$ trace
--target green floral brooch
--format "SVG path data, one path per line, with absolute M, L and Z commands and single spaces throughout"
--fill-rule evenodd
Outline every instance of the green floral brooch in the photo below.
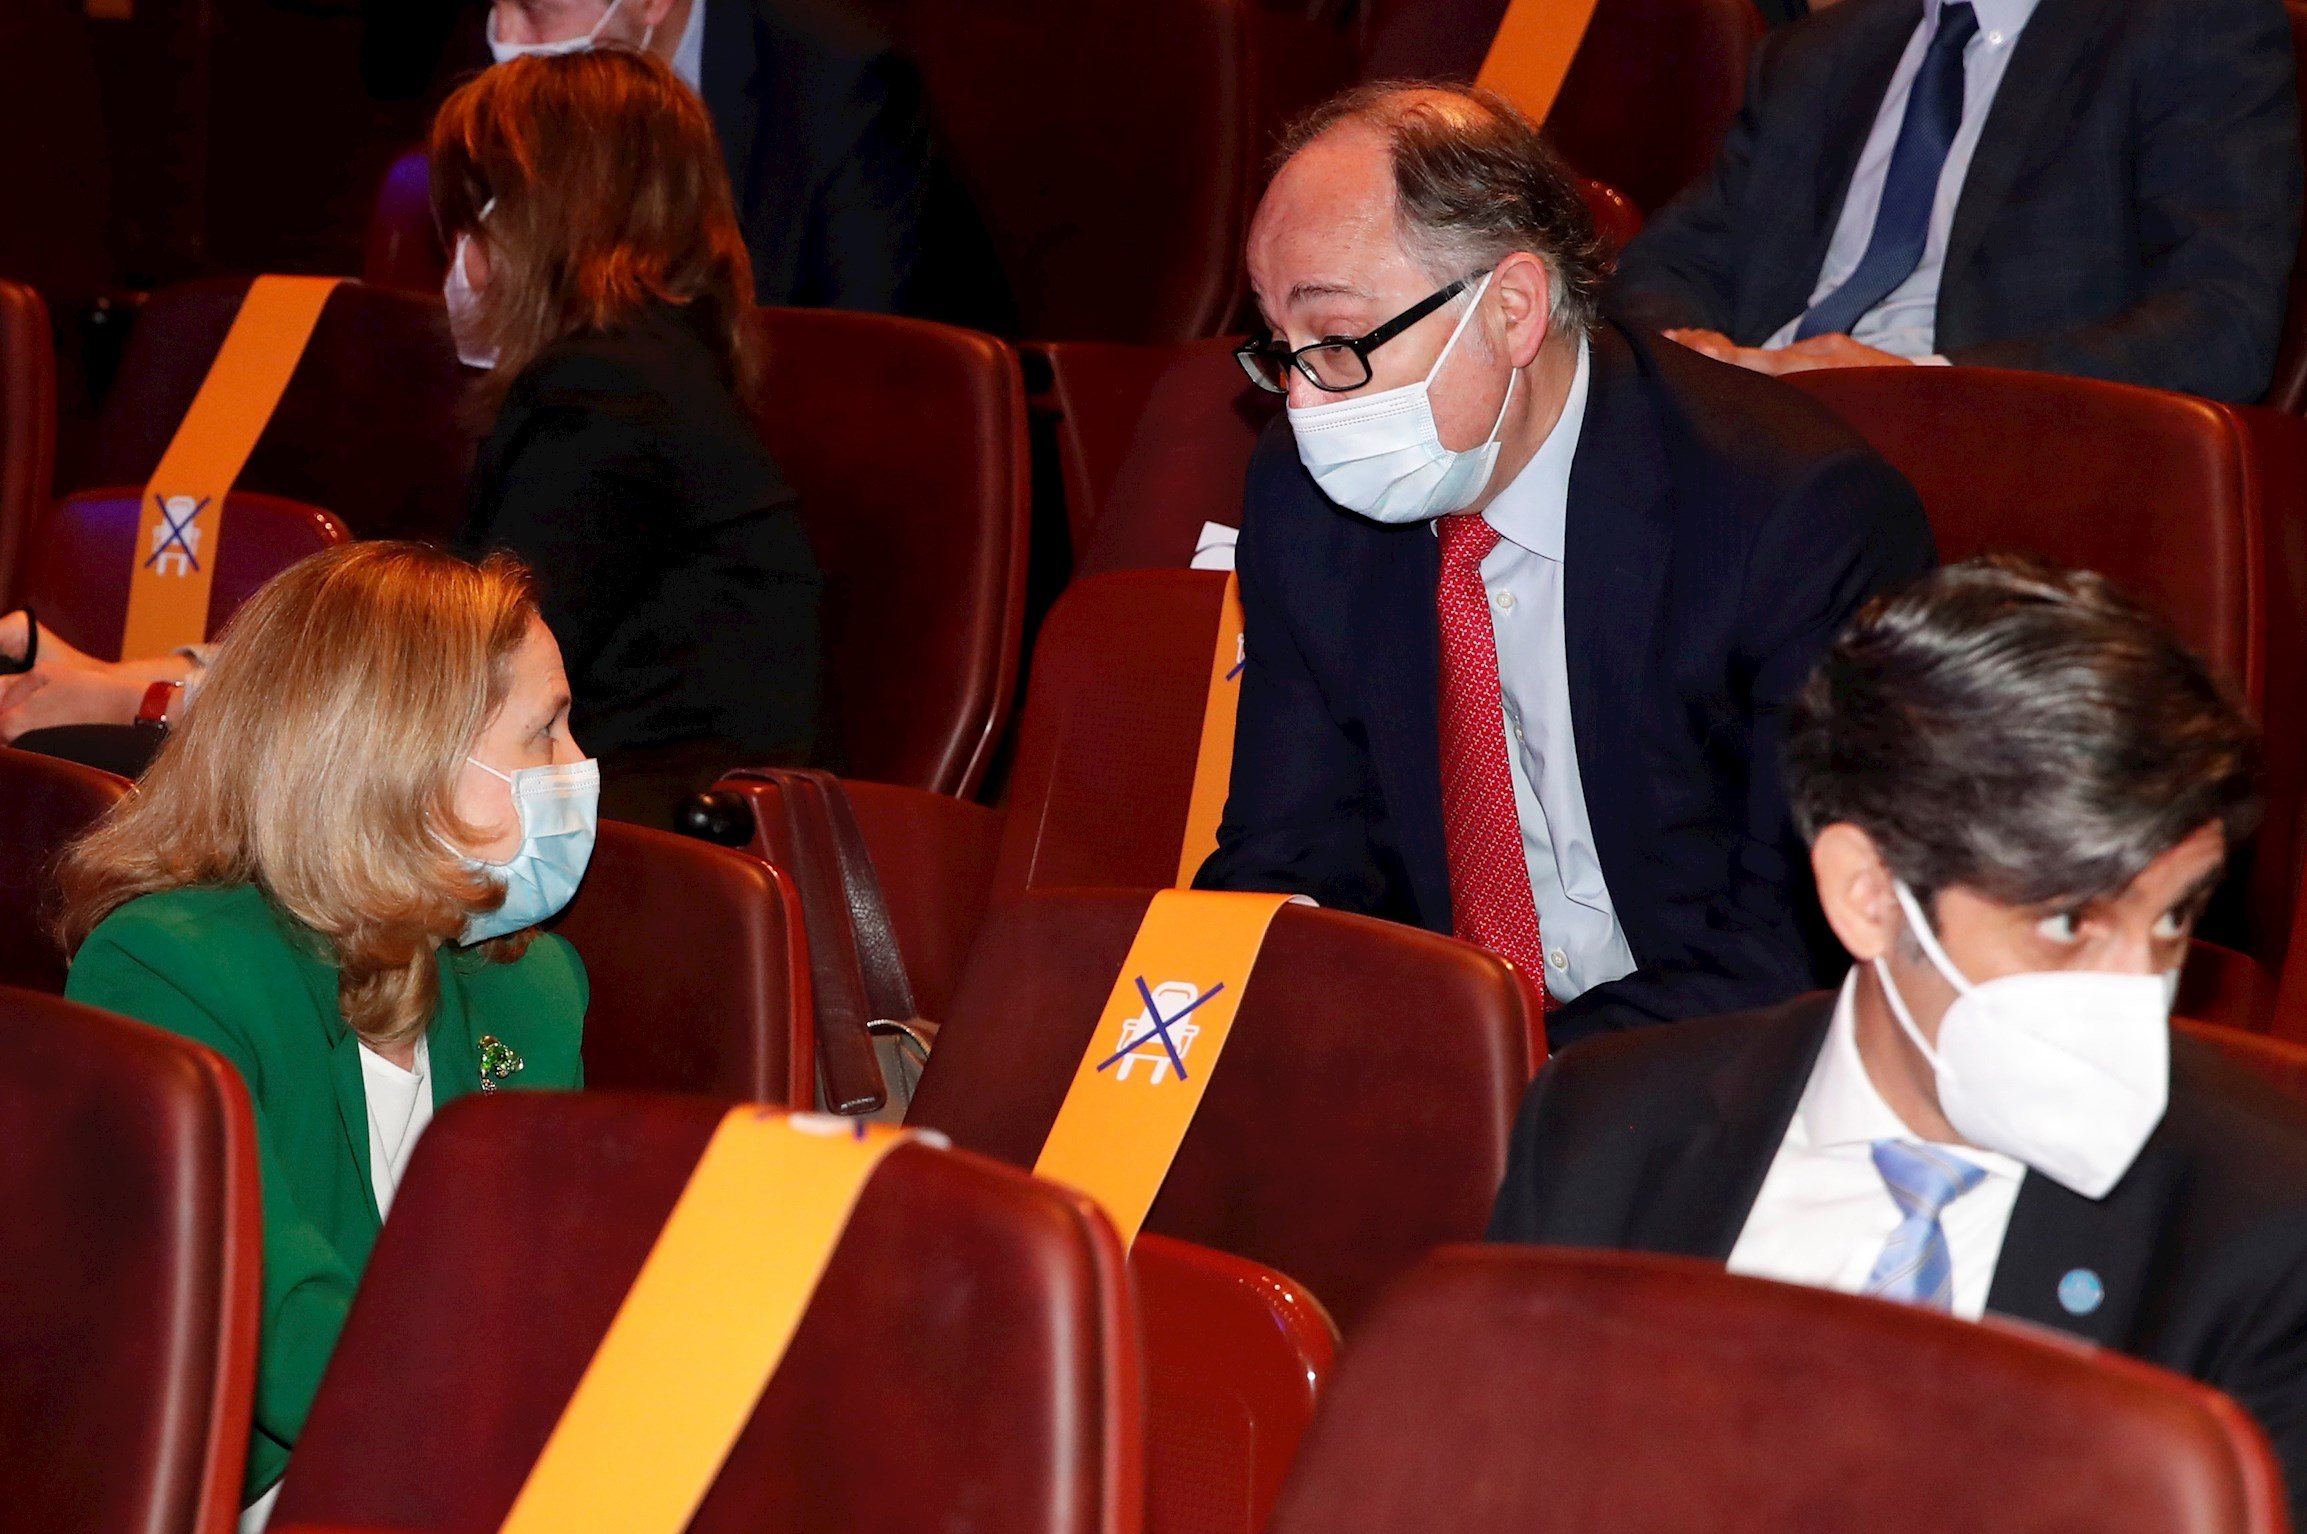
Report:
M 497 1084 L 523 1069 L 525 1063 L 511 1047 L 492 1034 L 484 1034 L 479 1038 L 480 1090 L 485 1093 L 497 1091 Z

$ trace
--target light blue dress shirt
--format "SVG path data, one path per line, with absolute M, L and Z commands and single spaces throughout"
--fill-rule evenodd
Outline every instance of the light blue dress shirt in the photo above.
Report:
M 1501 682 L 1509 763 L 1526 862 L 1546 953 L 1545 982 L 1551 995 L 1563 1001 L 1632 972 L 1636 965 L 1610 900 L 1584 799 L 1570 707 L 1562 586 L 1569 481 L 1588 401 L 1591 365 L 1588 347 L 1582 338 L 1574 378 L 1560 418 L 1534 457 L 1483 513 L 1502 539 L 1479 566 L 1489 597 Z
M 1939 179 L 1924 254 L 1911 274 L 1851 329 L 1852 339 L 1899 356 L 1936 362 L 1935 325 L 1940 279 L 1949 236 L 1971 161 L 2017 40 L 2035 9 L 2036 0 L 1972 0 L 1979 29 L 1964 49 L 1964 111 Z M 1915 80 L 1946 0 L 1924 0 L 1924 14 L 1897 65 L 1855 168 L 1822 268 L 1805 310 L 1839 287 L 1856 269 L 1870 241 L 1895 144 Z M 1791 343 L 1802 316 L 1798 314 L 1763 344 L 1768 349 Z

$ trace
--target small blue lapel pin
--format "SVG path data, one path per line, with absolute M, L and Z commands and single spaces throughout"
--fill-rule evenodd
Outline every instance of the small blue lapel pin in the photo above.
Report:
M 2079 1317 L 2090 1315 L 2099 1309 L 2105 1297 L 2105 1287 L 2100 1277 L 2092 1269 L 2079 1267 L 2070 1270 L 2061 1278 L 2057 1287 L 2057 1295 L 2062 1308 L 2071 1315 Z

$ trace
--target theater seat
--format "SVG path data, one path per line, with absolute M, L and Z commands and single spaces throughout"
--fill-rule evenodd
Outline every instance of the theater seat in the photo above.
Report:
M 461 526 L 472 441 L 459 416 L 474 374 L 457 363 L 440 296 L 390 292 L 347 281 L 332 294 L 277 409 L 247 461 L 236 488 L 297 499 L 329 509 L 361 537 L 449 538 Z M 248 278 L 218 278 L 181 284 L 160 290 L 140 312 L 120 370 L 98 418 L 87 484 L 140 486 L 148 480 L 205 377 L 250 285 Z
M 443 247 L 431 211 L 427 157 L 422 147 L 404 153 L 391 164 L 379 186 L 366 236 L 362 280 L 370 286 L 431 296 L 441 293 L 449 255 Z
M 835 1530 L 871 1534 L 964 1528 L 984 1534 L 1133 1534 L 1142 1498 L 1142 1403 L 1138 1327 L 1113 1230 L 1084 1198 L 971 1156 L 906 1145 L 891 1152 L 864 1191 L 781 1364 L 689 1526 L 693 1534 Z M 273 1527 L 338 1524 L 421 1533 L 498 1527 L 723 1112 L 705 1100 L 587 1093 L 471 1099 L 445 1109 L 415 1154 L 286 1478 Z
M 105 772 L 49 756 L 0 747 L 0 984 L 60 996 L 67 968 L 66 959 L 48 934 L 48 905 L 54 863 L 65 847 L 129 792 L 130 783 Z
M 2177 1375 L 2033 1329 L 1968 1323 L 1908 1307 L 1729 1275 L 1712 1265 L 1655 1256 L 1501 1247 L 1446 1252 L 1404 1281 L 1356 1336 L 1320 1409 L 1271 1525 L 1272 1534 L 1587 1534 L 1681 1534 L 1685 1531 L 1867 1530 L 1867 1534 L 2274 1534 L 2288 1527 L 2281 1474 L 2260 1431 L 2229 1398 Z
M 174 1035 L 53 997 L 0 988 L 0 1293 L 0 1442 L 7 1445 L 7 1486 L 0 1521 L 14 1534 L 232 1534 L 236 1521 L 253 1402 L 262 1243 L 255 1134 L 245 1088 L 223 1058 Z
M 1350 1336 L 1378 1290 L 1434 1246 L 1480 1236 L 1503 1168 L 1509 1129 L 1543 1034 L 1517 980 L 1499 959 L 1445 937 L 1357 916 L 1293 905 L 1276 915 L 1244 995 L 1228 1046 L 1144 1228 L 1264 1263 L 1307 1285 Z M 994 911 L 981 931 L 908 1114 L 908 1124 L 945 1131 L 960 1145 L 1026 1168 L 1035 1162 L 1149 902 L 1146 891 L 1039 890 Z
M 1243 298 L 1242 244 L 1269 150 L 1284 121 L 1351 79 L 1353 60 L 1338 31 L 1259 0 L 1134 0 L 1128 4 L 1084 4 L 1079 0 L 893 0 L 886 8 L 898 39 L 921 71 L 944 145 L 987 231 L 1019 304 L 1020 334 L 1034 338 L 1170 342 L 1217 334 L 1233 321 Z
M 2181 1019 L 2174 1021 L 2175 1034 L 2209 1045 L 2231 1064 L 2288 1096 L 2301 1110 L 2307 1110 L 2307 1046 L 2297 1042 L 2303 1031 L 2289 1018 L 2278 1018 L 2277 1031 L 2288 1037 L 2269 1037 L 2228 1026 Z
M 56 359 L 47 306 L 33 288 L 0 279 L 0 610 L 6 610 L 33 519 L 50 494 L 57 424 Z
M 73 645 L 102 659 L 119 659 L 133 564 L 176 555 L 174 548 L 156 552 L 136 547 L 144 491 L 134 487 L 81 491 L 52 503 L 36 522 L 37 533 L 27 553 L 19 597 L 35 609 L 41 622 Z M 225 497 L 222 551 L 214 556 L 206 635 L 214 639 L 243 602 L 272 577 L 300 559 L 349 540 L 347 526 L 328 510 L 283 497 L 238 490 Z M 188 557 L 202 561 L 214 544 L 215 519 L 202 510 L 193 525 L 207 540 L 194 543 Z
M 577 948 L 591 986 L 582 1047 L 588 1089 L 686 1093 L 799 1107 L 813 1105 L 816 1071 L 809 978 L 797 897 L 785 875 L 762 861 L 699 841 L 612 820 L 603 820 L 584 884 L 553 929 Z
M 771 452 L 799 495 L 802 516 L 825 576 L 826 756 L 848 775 L 967 797 L 981 784 L 1013 701 L 1022 638 L 1030 517 L 1030 473 L 1022 382 L 1014 353 L 989 336 L 924 321 L 822 310 L 764 309 L 762 315 L 767 366 L 757 418 Z

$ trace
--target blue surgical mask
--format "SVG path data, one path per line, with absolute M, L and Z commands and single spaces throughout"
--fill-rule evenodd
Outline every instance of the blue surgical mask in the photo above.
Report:
M 468 945 L 507 935 L 553 918 L 571 901 L 587 869 L 598 829 L 599 765 L 593 758 L 570 764 L 520 768 L 508 774 L 470 757 L 473 766 L 508 783 L 523 834 L 519 849 L 504 862 L 477 862 L 476 866 L 505 885 L 505 899 L 497 909 L 471 915 L 460 941 Z

